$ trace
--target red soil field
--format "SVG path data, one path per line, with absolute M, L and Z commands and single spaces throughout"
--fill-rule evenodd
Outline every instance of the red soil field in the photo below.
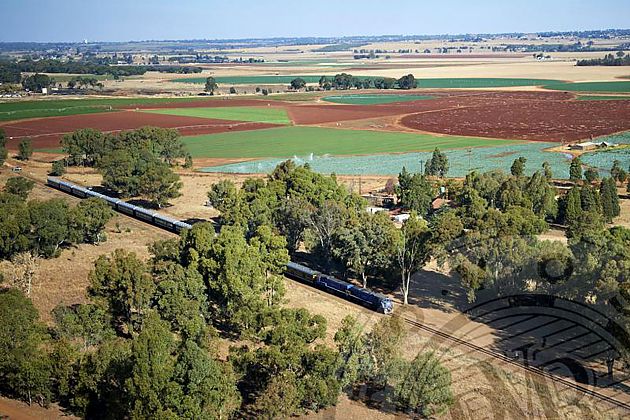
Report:
M 113 132 L 136 129 L 145 126 L 155 126 L 165 128 L 176 128 L 183 136 L 250 130 L 275 127 L 279 125 L 250 122 L 241 122 L 213 119 L 165 115 L 130 111 L 115 112 L 57 117 L 20 121 L 2 125 L 8 139 L 8 148 L 16 149 L 21 138 L 30 137 L 33 141 L 33 147 L 37 149 L 54 148 L 59 147 L 60 140 L 63 135 L 82 128 L 92 128 L 106 132 Z
M 304 104 L 256 99 L 203 99 L 194 102 L 153 104 L 137 107 L 142 109 L 155 108 L 249 106 L 272 106 L 286 109 L 294 124 L 307 125 L 328 125 L 343 121 L 394 118 L 399 122 L 394 124 L 405 130 L 417 130 L 444 134 L 499 138 L 565 142 L 630 130 L 630 101 L 576 101 L 573 94 L 565 92 L 514 91 L 421 91 L 434 99 L 376 105 L 353 105 L 318 103 Z M 58 148 L 60 138 L 65 134 L 81 128 L 92 128 L 107 132 L 135 129 L 147 125 L 178 129 L 183 136 L 270 128 L 278 125 L 165 115 L 126 111 L 25 120 L 1 125 L 10 139 L 7 145 L 14 150 L 22 137 L 32 137 L 35 149 Z
M 308 125 L 325 124 L 333 122 L 383 117 L 395 115 L 404 115 L 421 112 L 429 112 L 434 115 L 438 111 L 461 107 L 485 105 L 489 102 L 494 103 L 498 101 L 528 103 L 534 101 L 543 101 L 547 102 L 566 101 L 573 98 L 573 95 L 562 92 L 495 92 L 481 91 L 477 92 L 463 91 L 446 92 L 442 91 L 423 91 L 422 94 L 434 96 L 434 99 L 374 105 L 337 105 L 333 104 L 319 105 L 285 105 L 290 117 L 295 124 L 303 124 Z M 411 92 L 408 94 L 417 94 L 417 92 Z M 397 95 L 402 94 L 397 91 Z
M 473 101 L 467 106 L 443 110 L 430 113 L 421 113 L 407 116 L 401 119 L 401 125 L 409 128 L 436 133 L 484 137 L 544 141 L 569 142 L 630 130 L 630 101 L 556 101 L 534 100 L 511 100 L 507 98 L 486 98 L 484 102 Z

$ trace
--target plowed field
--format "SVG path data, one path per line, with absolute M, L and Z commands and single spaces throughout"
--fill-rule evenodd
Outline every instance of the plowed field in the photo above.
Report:
M 186 136 L 248 130 L 276 127 L 279 125 L 251 122 L 241 122 L 213 119 L 164 115 L 141 112 L 125 111 L 97 114 L 79 115 L 22 121 L 1 125 L 9 139 L 8 148 L 15 149 L 22 138 L 28 137 L 32 139 L 34 149 L 46 149 L 59 147 L 59 141 L 63 135 L 82 128 L 92 128 L 106 132 L 115 132 L 135 129 L 145 126 L 153 126 L 178 129 L 181 135 Z
M 617 101 L 579 101 L 511 100 L 507 98 L 498 98 L 482 103 L 473 100 L 469 105 L 427 113 L 419 113 L 405 117 L 400 121 L 403 126 L 414 129 L 443 134 L 558 142 L 570 142 L 613 133 L 630 129 L 630 102 L 621 100 Z

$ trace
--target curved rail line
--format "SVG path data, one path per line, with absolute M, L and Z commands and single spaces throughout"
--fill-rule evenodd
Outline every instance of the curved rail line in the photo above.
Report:
M 593 397 L 610 404 L 610 405 L 630 411 L 630 404 L 616 399 L 612 397 L 554 374 L 548 372 L 536 367 L 526 365 L 497 352 L 474 344 L 470 342 L 426 325 L 414 320 L 403 318 L 404 322 L 412 326 L 459 345 L 465 346 L 475 352 L 480 353 L 521 369 L 545 379 L 549 379 L 566 387 Z M 40 185 L 51 188 L 46 183 L 33 176 L 22 173 L 20 175 L 30 179 Z M 132 219 L 141 221 L 161 229 L 161 227 L 125 214 L 126 213 L 119 213 Z
M 625 409 L 630 411 L 630 404 L 618 400 L 612 397 L 554 374 L 548 372 L 536 367 L 526 365 L 497 352 L 493 351 L 439 330 L 428 326 L 414 320 L 403 318 L 406 323 L 413 326 L 460 345 L 467 347 L 476 352 L 486 355 L 524 370 L 541 377 L 554 381 L 572 389 L 597 398 L 614 406 Z

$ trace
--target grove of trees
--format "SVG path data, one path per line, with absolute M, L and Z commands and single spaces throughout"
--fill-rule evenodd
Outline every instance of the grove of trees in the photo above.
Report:
M 249 233 L 243 226 L 224 226 L 217 236 L 213 225 L 204 222 L 183 233 L 180 238 L 156 242 L 150 248 L 152 256 L 147 262 L 124 249 L 98 258 L 89 277 L 88 302 L 53 309 L 54 323 L 47 335 L 30 300 L 16 289 L 0 290 L 0 392 L 5 395 L 44 405 L 54 400 L 70 412 L 84 417 L 179 418 L 227 418 L 247 413 L 267 418 L 286 417 L 335 405 L 340 393 L 367 384 L 376 389 L 391 389 L 389 399 L 402 408 L 426 414 L 442 412 L 452 403 L 449 374 L 431 354 L 419 353 L 417 361 L 407 362 L 400 355 L 405 330 L 399 318 L 383 318 L 370 333 L 364 333 L 353 318 L 344 319 L 344 327 L 335 335 L 335 346 L 325 346 L 326 319 L 302 309 L 282 308 L 284 289 L 280 276 L 288 260 L 286 240 L 264 224 Z M 217 352 L 218 340 L 229 337 L 237 340 L 226 359 Z M 415 384 L 432 382 L 437 376 L 438 382 L 423 391 Z M 431 361 L 431 369 L 421 368 L 419 360 Z
M 342 73 L 331 77 L 326 76 L 322 76 L 319 81 L 319 85 L 320 89 L 329 90 L 333 89 L 338 90 L 346 90 L 354 88 L 359 89 L 401 89 L 405 90 L 417 87 L 417 82 L 415 78 L 412 74 L 406 75 L 398 79 L 392 78 L 375 77 L 361 78 L 346 73 Z
M 158 207 L 163 207 L 170 199 L 179 197 L 181 186 L 178 175 L 171 168 L 178 160 L 189 157 L 176 130 L 152 127 L 145 127 L 135 130 L 122 132 L 116 135 L 105 134 L 93 129 L 81 129 L 62 137 L 62 149 L 67 155 L 66 164 L 71 165 L 92 166 L 97 168 L 103 176 L 103 186 L 124 197 L 144 197 Z
M 104 239 L 103 230 L 105 225 L 112 217 L 113 213 L 109 206 L 101 199 L 88 199 L 71 208 L 64 199 L 53 199 L 46 201 L 33 200 L 27 201 L 28 196 L 34 185 L 33 181 L 20 177 L 11 177 L 7 182 L 0 194 L 0 259 L 10 259 L 21 253 L 29 252 L 38 257 L 50 258 L 58 255 L 61 247 L 79 243 L 99 243 Z

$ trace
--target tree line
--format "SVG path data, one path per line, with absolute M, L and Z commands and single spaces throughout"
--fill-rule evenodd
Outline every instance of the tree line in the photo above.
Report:
M 58 73 L 81 74 L 110 75 L 115 79 L 122 77 L 137 75 L 142 75 L 149 71 L 155 71 L 169 73 L 200 73 L 202 69 L 198 67 L 166 65 L 113 65 L 96 63 L 84 60 L 71 60 L 63 61 L 55 59 L 50 59 L 32 60 L 28 59 L 26 60 L 12 61 L 6 60 L 0 61 L 0 82 L 7 83 L 20 83 L 22 79 L 22 73 Z
M 61 143 L 63 151 L 67 154 L 65 166 L 87 166 L 97 168 L 103 177 L 102 185 L 123 197 L 143 197 L 159 208 L 180 195 L 181 183 L 177 174 L 173 172 L 172 166 L 183 159 L 185 166 L 192 166 L 192 159 L 186 151 L 177 130 L 152 127 L 144 127 L 139 129 L 112 134 L 103 133 L 93 129 L 80 129 L 63 137 Z M 59 162 L 52 172 L 59 173 Z
M 284 289 L 281 275 L 288 260 L 286 239 L 264 224 L 251 233 L 241 226 L 224 226 L 217 236 L 214 226 L 204 222 L 183 233 L 180 238 L 156 242 L 150 247 L 151 257 L 147 262 L 122 249 L 98 258 L 89 277 L 89 302 L 70 306 L 59 305 L 53 312 L 55 324 L 47 329 L 39 322 L 37 310 L 21 292 L 15 289 L 0 290 L 0 391 L 5 395 L 44 405 L 54 401 L 76 415 L 97 418 L 224 418 L 247 415 L 269 418 L 286 417 L 335 405 L 341 391 L 350 392 L 357 386 L 367 386 L 378 392 L 386 391 L 388 400 L 397 407 L 427 415 L 444 412 L 452 403 L 450 372 L 443 367 L 434 353 L 420 353 L 411 363 L 402 358 L 401 347 L 406 334 L 400 317 L 382 318 L 368 334 L 353 317 L 345 318 L 332 346 L 325 346 L 326 319 L 302 309 L 282 308 Z M 217 347 L 220 339 L 235 339 L 227 358 L 220 356 Z
M 606 54 L 603 58 L 578 60 L 576 64 L 578 66 L 630 66 L 630 54 L 627 54 L 622 51 L 618 51 L 615 55 L 611 54 Z
M 341 73 L 332 77 L 326 76 L 322 76 L 318 82 L 320 89 L 327 90 L 335 89 L 336 90 L 347 90 L 352 88 L 361 89 L 401 89 L 406 90 L 416 88 L 417 84 L 415 77 L 411 74 L 403 76 L 398 79 L 393 78 L 375 77 L 360 78 L 346 73 Z

